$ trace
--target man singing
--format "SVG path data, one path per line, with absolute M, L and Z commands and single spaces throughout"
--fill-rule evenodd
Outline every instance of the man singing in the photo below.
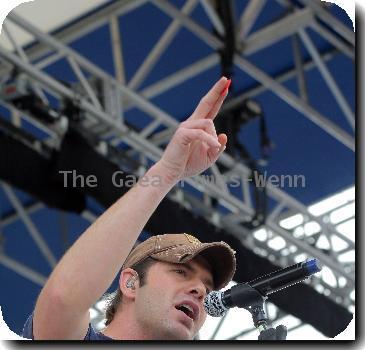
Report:
M 34 311 L 24 326 L 23 336 L 30 339 L 114 340 L 192 340 L 205 321 L 206 315 L 203 306 L 203 299 L 210 290 L 223 288 L 233 277 L 236 264 L 233 250 L 224 242 L 202 243 L 189 233 L 159 235 L 150 238 L 133 249 L 136 240 L 154 211 L 169 191 L 182 179 L 199 174 L 215 163 L 225 148 L 228 137 L 224 134 L 217 135 L 214 125 L 214 120 L 228 92 L 230 81 L 223 76 L 202 99 L 191 116 L 180 124 L 160 160 L 149 169 L 145 176 L 162 179 L 159 186 L 137 184 L 100 216 L 78 239 L 63 257 L 53 271 L 38 298 Z M 121 268 L 119 287 L 106 312 L 106 328 L 99 333 L 95 332 L 90 324 L 89 308 L 102 296 L 114 280 Z

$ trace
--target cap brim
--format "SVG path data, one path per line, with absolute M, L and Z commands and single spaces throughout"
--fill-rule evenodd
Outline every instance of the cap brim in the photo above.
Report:
M 221 289 L 227 285 L 232 279 L 234 275 L 236 268 L 236 261 L 233 250 L 223 244 L 216 242 L 211 243 L 206 243 L 201 246 L 193 255 L 190 260 L 198 255 L 206 259 L 212 269 L 214 282 L 214 288 L 217 290 Z

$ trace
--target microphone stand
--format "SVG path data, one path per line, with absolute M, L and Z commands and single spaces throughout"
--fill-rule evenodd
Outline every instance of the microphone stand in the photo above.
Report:
M 235 289 L 236 288 L 232 287 L 231 292 L 231 297 L 235 302 L 236 306 L 248 310 L 251 314 L 253 321 L 255 327 L 261 332 L 265 331 L 268 327 L 267 323 L 268 319 L 264 310 L 264 306 L 267 296 L 262 296 L 256 289 L 252 288 L 249 284 L 244 284 L 246 285 L 240 286 L 240 297 L 237 295 L 235 295 Z M 243 293 L 246 297 L 242 298 Z M 244 291 L 242 294 L 242 288 L 244 288 Z
M 267 298 L 267 295 L 293 285 L 302 281 L 321 270 L 321 265 L 316 258 L 308 261 L 296 264 L 271 273 L 247 283 L 240 283 L 223 292 L 211 292 L 206 298 L 204 302 L 204 307 L 208 314 L 212 316 L 223 316 L 228 309 L 235 306 L 248 310 L 251 314 L 255 327 L 260 330 L 259 340 L 286 340 L 287 330 L 284 325 L 280 325 L 275 328 L 268 328 L 267 322 L 268 322 L 264 309 L 264 304 Z

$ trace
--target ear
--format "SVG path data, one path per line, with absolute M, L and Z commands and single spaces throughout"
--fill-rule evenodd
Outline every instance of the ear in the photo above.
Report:
M 134 299 L 135 297 L 136 290 L 139 286 L 139 282 L 138 275 L 136 271 L 130 268 L 126 268 L 121 272 L 119 282 L 119 286 L 121 291 L 123 295 L 123 297 L 130 298 Z M 129 287 L 131 284 L 133 284 L 133 288 Z

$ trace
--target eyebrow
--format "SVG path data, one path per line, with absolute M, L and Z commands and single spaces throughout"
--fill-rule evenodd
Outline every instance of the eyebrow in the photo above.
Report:
M 213 290 L 213 282 L 211 278 L 207 278 L 206 280 L 205 277 L 203 281 L 206 286 L 211 290 Z M 189 265 L 185 263 L 181 263 L 183 264 L 179 264 L 181 265 L 188 269 L 189 271 L 196 272 L 196 269 Z

